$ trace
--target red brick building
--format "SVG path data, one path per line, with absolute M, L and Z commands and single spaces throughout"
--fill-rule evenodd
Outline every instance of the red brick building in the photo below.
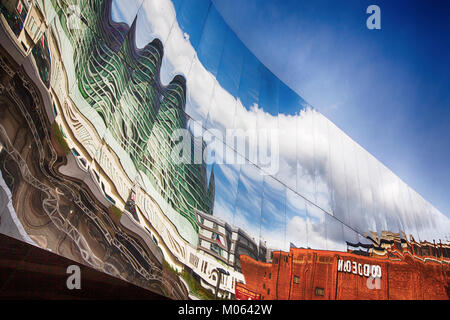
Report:
M 264 299 L 300 300 L 305 299 L 442 299 L 449 299 L 450 271 L 450 261 L 448 257 L 448 249 L 433 245 L 433 250 L 428 250 L 426 254 L 414 252 L 414 245 L 398 243 L 385 250 L 383 256 L 373 250 L 367 255 L 357 254 L 349 250 L 345 252 L 290 248 L 290 252 L 274 251 L 272 263 L 262 263 L 242 254 L 241 258 L 242 272 L 247 283 L 236 287 L 236 297 L 239 297 L 243 288 Z M 442 250 L 446 250 L 444 255 Z

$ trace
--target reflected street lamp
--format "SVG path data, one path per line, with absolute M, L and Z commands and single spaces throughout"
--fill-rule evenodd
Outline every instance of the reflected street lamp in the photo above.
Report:
M 219 292 L 219 287 L 222 276 L 222 274 L 226 275 L 230 275 L 231 274 L 227 271 L 221 268 L 217 268 L 215 269 L 218 273 L 218 277 L 216 286 L 215 295 L 215 300 L 217 300 L 218 290 Z

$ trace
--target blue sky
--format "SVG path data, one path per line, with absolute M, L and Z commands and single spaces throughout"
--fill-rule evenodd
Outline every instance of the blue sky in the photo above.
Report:
M 448 21 L 450 1 L 356 1 L 244 0 L 213 0 L 220 14 L 241 40 L 269 69 L 361 145 L 446 215 L 450 217 L 450 141 L 450 25 Z M 381 9 L 381 30 L 368 30 L 365 23 L 368 16 L 365 11 L 370 4 L 377 4 Z

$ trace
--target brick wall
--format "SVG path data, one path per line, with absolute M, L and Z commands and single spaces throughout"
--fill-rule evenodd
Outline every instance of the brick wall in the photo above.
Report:
M 368 257 L 346 252 L 323 251 L 317 250 L 291 248 L 290 252 L 273 252 L 273 263 L 262 263 L 247 256 L 241 255 L 242 271 L 246 281 L 245 287 L 252 291 L 261 294 L 262 299 L 292 299 L 296 300 L 309 299 L 421 299 L 448 299 L 448 288 L 450 281 L 450 271 L 449 264 L 432 261 L 424 262 L 415 258 L 407 252 L 404 256 L 380 257 Z M 369 268 L 377 265 L 381 270 L 381 277 L 377 289 L 377 281 L 364 275 L 364 264 Z M 351 272 L 338 271 L 338 260 L 351 261 Z M 352 273 L 356 270 L 356 274 Z

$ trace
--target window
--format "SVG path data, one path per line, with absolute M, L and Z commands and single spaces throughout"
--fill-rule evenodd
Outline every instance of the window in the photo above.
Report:
M 288 263 L 288 256 L 285 256 L 285 262 Z
M 192 253 L 190 253 L 190 263 L 196 267 L 198 266 L 199 258 Z
M 28 24 L 30 32 L 33 38 L 35 37 L 37 30 L 38 27 L 35 21 L 33 16 L 30 16 L 30 19 Z
M 278 264 L 278 258 L 275 258 L 274 260 L 274 264 Z
M 267 293 L 269 296 L 270 294 L 270 288 L 268 288 Z
M 74 156 L 80 156 L 80 155 L 75 148 L 72 148 L 71 150 Z
M 84 158 L 80 158 L 80 161 L 84 167 L 87 167 L 87 163 L 85 159 Z
M 316 287 L 315 290 L 315 295 L 318 296 L 324 296 L 324 288 Z
M 263 289 L 265 289 L 265 283 L 263 283 Z
M 271 274 L 270 272 L 268 278 L 271 279 Z
M 295 284 L 299 284 L 299 280 L 300 280 L 299 276 L 294 275 L 293 282 Z
M 211 244 L 211 250 L 219 255 L 222 255 L 222 250 L 216 243 L 212 243 L 214 244 Z
M 201 271 L 206 274 L 207 266 L 208 263 L 204 261 L 203 260 L 202 265 Z
M 108 201 L 114 204 L 116 203 L 114 199 L 112 199 L 109 195 L 105 193 L 105 196 Z

